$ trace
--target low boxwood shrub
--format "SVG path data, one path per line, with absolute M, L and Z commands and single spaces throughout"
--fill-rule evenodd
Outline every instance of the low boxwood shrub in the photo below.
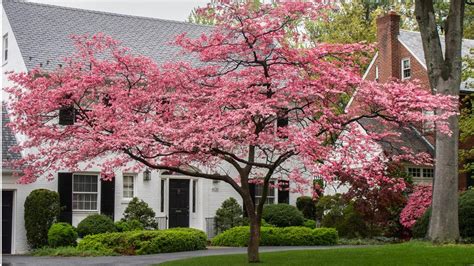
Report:
M 36 189 L 31 192 L 26 199 L 24 205 L 24 217 L 27 241 L 30 247 L 34 249 L 48 245 L 48 231 L 59 215 L 60 211 L 59 193 L 45 189 Z
M 337 244 L 338 238 L 338 234 L 336 230 L 332 228 L 320 228 L 312 229 L 300 226 L 298 227 L 287 227 L 283 228 L 277 227 L 261 227 L 261 235 L 260 246 L 305 246 L 328 245 L 332 245 Z M 247 246 L 250 236 L 249 226 L 241 226 L 239 227 L 235 227 L 224 232 L 218 235 L 212 239 L 211 244 L 214 246 L 227 246 L 238 247 Z
M 86 236 L 78 245 L 78 250 L 97 250 L 103 252 L 107 251 L 125 255 L 139 255 L 196 250 L 201 250 L 206 248 L 207 238 L 205 233 L 199 230 L 190 228 L 175 228 L 164 230 L 134 231 L 124 232 L 106 233 Z
M 48 232 L 48 242 L 49 246 L 55 248 L 55 247 L 72 246 L 76 246 L 77 242 L 76 241 L 78 237 L 78 235 L 76 231 L 73 226 L 67 223 L 56 223 L 51 226 L 51 227 Z
M 265 206 L 263 211 L 262 218 L 267 222 L 278 227 L 298 226 L 302 226 L 304 222 L 304 217 L 302 213 L 294 206 L 287 204 L 271 204 Z
M 130 231 L 143 230 L 144 228 L 144 226 L 139 222 L 141 221 L 135 220 L 126 221 L 120 220 L 122 221 L 117 221 L 115 224 L 115 226 L 118 232 L 125 232 Z
M 304 222 L 303 226 L 309 228 L 313 229 L 316 228 L 316 221 L 308 219 L 307 218 Z
M 116 228 L 111 218 L 105 215 L 99 214 L 94 214 L 88 216 L 79 223 L 77 227 L 77 231 L 80 237 L 86 237 L 84 236 L 110 232 L 115 232 Z

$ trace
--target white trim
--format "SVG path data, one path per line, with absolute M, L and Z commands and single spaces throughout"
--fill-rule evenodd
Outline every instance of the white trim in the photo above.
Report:
M 122 173 L 122 191 L 121 195 L 122 203 L 126 203 L 130 202 L 133 198 L 137 196 L 137 174 L 131 173 Z M 130 177 L 132 177 L 133 189 L 133 197 L 129 198 L 124 197 L 124 178 L 125 176 Z
M 427 67 L 425 63 L 410 49 L 400 38 L 400 36 L 398 36 L 398 40 L 409 53 L 420 63 L 425 70 L 427 70 Z
M 71 204 L 73 204 L 73 196 L 75 193 L 78 194 L 92 194 L 95 192 L 79 192 L 74 192 L 74 176 L 77 175 L 85 175 L 96 176 L 97 178 L 97 193 L 96 191 L 97 197 L 97 204 L 96 209 L 92 210 L 90 210 L 74 209 L 71 205 L 71 209 L 73 213 L 100 213 L 101 211 L 101 182 L 100 175 L 96 173 L 79 172 L 77 173 L 73 173 L 72 176 L 72 192 L 71 196 L 72 198 Z
M 378 57 L 378 53 L 377 51 L 373 58 L 362 78 L 364 80 L 365 80 L 370 70 L 374 64 L 376 60 Z M 347 112 L 357 94 L 357 88 L 346 106 L 344 110 L 344 112 Z
M 401 71 L 401 75 L 400 79 L 403 80 L 407 80 L 412 78 L 412 70 L 411 61 L 410 57 L 405 57 L 400 60 Z M 404 75 L 404 71 L 407 70 L 411 71 L 410 72 L 410 76 L 406 77 Z M 408 61 L 408 68 L 406 69 L 404 67 L 404 62 L 407 61 Z

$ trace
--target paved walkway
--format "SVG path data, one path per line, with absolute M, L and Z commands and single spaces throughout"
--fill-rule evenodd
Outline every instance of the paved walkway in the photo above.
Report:
M 50 266 L 55 265 L 147 265 L 156 264 L 168 261 L 196 257 L 216 255 L 241 254 L 246 254 L 246 248 L 221 248 L 211 247 L 206 250 L 184 252 L 156 254 L 152 255 L 130 256 L 118 256 L 96 257 L 37 257 L 21 255 L 3 255 L 2 260 L 2 265 L 46 265 Z M 290 247 L 261 247 L 260 252 L 271 252 L 293 250 L 317 250 L 342 248 L 357 247 L 364 247 L 362 246 L 344 246 L 314 246 L 308 247 L 304 246 Z

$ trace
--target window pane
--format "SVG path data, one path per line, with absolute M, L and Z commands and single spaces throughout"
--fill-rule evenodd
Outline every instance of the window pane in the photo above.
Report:
M 434 176 L 434 172 L 433 169 L 425 168 L 427 169 L 423 169 L 423 177 L 430 178 L 432 178 Z
M 123 176 L 123 197 L 126 198 L 133 198 L 134 196 L 134 176 Z
M 97 192 L 98 190 L 98 177 L 95 175 L 74 175 L 73 186 L 73 191 L 76 192 Z

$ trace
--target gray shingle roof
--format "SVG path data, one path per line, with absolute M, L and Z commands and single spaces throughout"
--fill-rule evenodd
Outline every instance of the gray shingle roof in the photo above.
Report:
M 73 42 L 69 39 L 71 35 L 76 35 L 102 33 L 109 35 L 122 42 L 122 46 L 129 47 L 132 51 L 151 58 L 159 64 L 177 60 L 181 51 L 180 47 L 170 44 L 177 35 L 186 32 L 191 37 L 196 37 L 211 30 L 212 27 L 182 22 L 101 12 L 19 1 L 1 0 L 12 28 L 27 68 L 32 69 L 42 63 L 43 68 L 50 69 L 57 67 L 64 57 L 71 55 L 74 50 Z M 194 61 L 191 57 L 182 57 L 183 60 Z
M 378 141 L 382 148 L 386 154 L 395 155 L 399 155 L 404 153 L 401 147 L 406 147 L 410 148 L 413 152 L 417 153 L 424 152 L 429 154 L 434 157 L 434 149 L 429 142 L 425 139 L 413 128 L 400 127 L 396 126 L 392 126 L 389 129 L 383 124 L 379 121 L 375 119 L 368 119 L 365 118 L 360 120 L 359 119 L 359 123 L 366 131 L 371 132 L 380 133 L 388 131 L 389 132 L 395 132 L 400 134 L 398 138 L 391 137 Z
M 15 136 L 9 127 L 6 126 L 10 121 L 7 110 L 5 105 L 2 101 L 2 168 L 10 168 L 7 164 L 10 160 L 19 159 L 21 158 L 19 153 L 15 153 L 8 150 L 13 146 L 17 145 L 16 139 Z
M 424 54 L 422 42 L 420 33 L 412 31 L 400 30 L 400 34 L 397 39 L 411 51 L 411 52 L 423 65 L 426 69 L 426 64 Z M 461 53 L 463 57 L 470 55 L 470 49 L 474 49 L 474 40 L 467 39 L 463 39 Z M 461 84 L 461 90 L 474 91 L 474 79 L 469 79 Z M 440 36 L 440 40 L 443 52 L 445 48 L 445 41 L 444 36 Z

